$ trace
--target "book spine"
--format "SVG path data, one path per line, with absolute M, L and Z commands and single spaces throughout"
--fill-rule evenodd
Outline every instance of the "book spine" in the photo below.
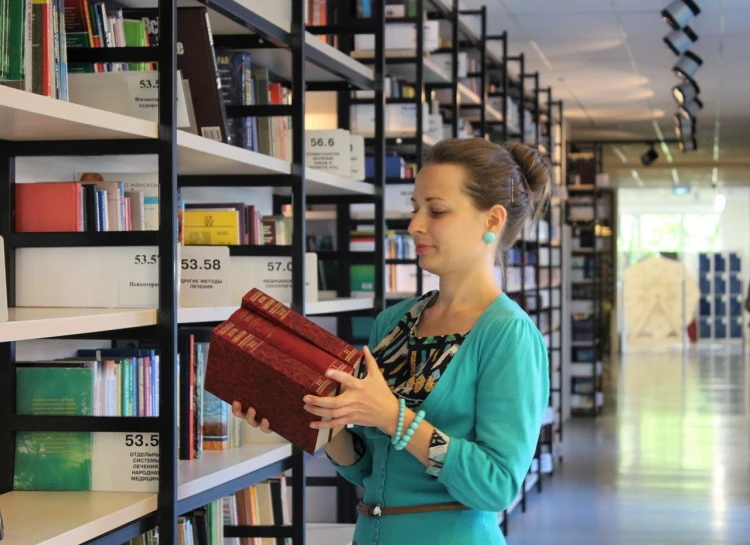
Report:
M 363 357 L 362 352 L 327 331 L 258 289 L 254 288 L 243 297 L 242 307 L 258 313 L 272 322 L 281 326 L 320 348 L 326 352 L 357 370 Z
M 329 369 L 340 370 L 347 373 L 351 373 L 353 369 L 351 365 L 341 361 L 285 329 L 273 323 L 256 312 L 241 307 L 230 317 L 229 321 L 264 340 L 274 347 L 314 369 L 323 376 Z

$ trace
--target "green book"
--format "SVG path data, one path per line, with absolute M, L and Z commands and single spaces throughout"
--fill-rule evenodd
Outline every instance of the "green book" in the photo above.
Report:
M 91 432 L 17 432 L 16 443 L 13 490 L 75 491 L 91 489 L 92 474 L 93 436 Z M 16 409 L 18 415 L 73 415 L 90 416 L 94 414 L 94 369 L 87 367 L 57 365 L 53 367 L 21 367 L 17 368 Z

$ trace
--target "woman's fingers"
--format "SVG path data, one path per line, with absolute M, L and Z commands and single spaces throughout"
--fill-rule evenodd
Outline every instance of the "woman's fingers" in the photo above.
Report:
M 250 406 L 246 413 L 242 413 L 241 407 L 241 403 L 235 400 L 232 404 L 232 412 L 236 417 L 245 419 L 252 427 L 261 429 L 265 433 L 271 433 L 269 421 L 264 417 L 260 423 L 255 419 L 257 414 L 256 410 Z

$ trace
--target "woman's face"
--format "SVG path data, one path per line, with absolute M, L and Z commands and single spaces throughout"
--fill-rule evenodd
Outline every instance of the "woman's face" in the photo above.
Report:
M 469 196 L 462 190 L 466 173 L 463 167 L 456 165 L 428 165 L 421 169 L 416 179 L 412 202 L 414 212 L 408 230 L 414 239 L 420 266 L 426 270 L 439 276 L 472 269 L 482 265 L 489 251 L 494 253 L 496 245 L 484 243 L 483 236 L 493 221 L 495 225 L 494 232 L 498 234 L 497 218 L 493 219 L 491 212 L 478 212 Z

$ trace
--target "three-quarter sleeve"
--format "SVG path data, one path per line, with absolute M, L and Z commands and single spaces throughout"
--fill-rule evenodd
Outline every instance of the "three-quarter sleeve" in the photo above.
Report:
M 487 335 L 478 352 L 478 359 L 475 434 L 473 440 L 451 436 L 437 479 L 445 485 L 452 497 L 469 507 L 481 510 L 498 512 L 507 508 L 517 495 L 528 471 L 537 445 L 543 416 L 549 397 L 548 353 L 542 335 L 530 320 L 523 318 L 514 318 L 497 327 L 498 331 Z

